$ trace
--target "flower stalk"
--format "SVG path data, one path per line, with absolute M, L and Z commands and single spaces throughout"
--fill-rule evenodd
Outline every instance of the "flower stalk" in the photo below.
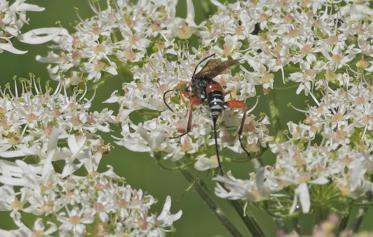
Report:
M 192 184 L 194 188 L 197 193 L 205 203 L 212 212 L 219 220 L 227 230 L 232 236 L 237 237 L 243 236 L 235 226 L 218 206 L 211 196 L 211 195 L 203 181 L 193 176 L 192 173 L 185 169 L 180 169 L 180 172 L 187 181 Z

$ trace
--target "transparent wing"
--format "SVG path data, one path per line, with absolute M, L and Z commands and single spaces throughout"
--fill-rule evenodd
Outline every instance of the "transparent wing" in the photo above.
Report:
M 208 78 L 212 79 L 223 72 L 224 71 L 229 67 L 237 62 L 236 60 L 232 60 L 230 59 L 226 61 L 222 62 L 221 60 L 217 59 L 210 59 L 206 64 L 194 77 L 195 79 Z

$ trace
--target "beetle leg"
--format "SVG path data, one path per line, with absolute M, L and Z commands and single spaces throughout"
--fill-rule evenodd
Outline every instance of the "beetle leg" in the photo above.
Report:
M 192 127 L 192 116 L 193 108 L 193 104 L 191 101 L 190 106 L 188 112 L 189 113 L 188 116 L 187 127 L 185 132 L 172 138 L 177 139 L 175 138 L 179 138 L 187 134 L 191 131 Z
M 241 109 L 246 111 L 246 103 L 244 101 L 236 100 L 230 100 L 226 102 L 226 105 L 230 108 L 237 109 Z
M 166 95 L 171 92 L 175 91 L 175 89 L 172 89 L 165 91 L 163 95 L 163 101 L 166 106 L 170 111 L 175 112 L 173 110 L 169 105 L 166 100 Z
M 175 88 L 167 90 L 163 93 L 163 101 L 166 106 L 170 111 L 174 112 L 174 111 L 167 102 L 166 99 L 166 95 L 171 92 L 176 91 L 180 91 L 180 94 L 185 96 L 189 96 L 190 94 L 191 93 L 187 90 L 181 88 L 189 87 L 187 86 L 191 83 L 187 82 L 179 82 L 175 87 Z M 184 103 L 184 101 L 181 95 L 182 102 L 183 101 Z
M 242 141 L 242 135 L 244 127 L 246 117 L 247 109 L 246 105 L 244 101 L 235 100 L 231 100 L 226 102 L 226 105 L 230 108 L 238 109 L 242 109 L 243 111 L 243 115 L 241 121 L 240 126 L 237 133 L 241 148 L 247 154 L 250 159 L 251 157 L 251 156 L 249 152 L 246 149 Z

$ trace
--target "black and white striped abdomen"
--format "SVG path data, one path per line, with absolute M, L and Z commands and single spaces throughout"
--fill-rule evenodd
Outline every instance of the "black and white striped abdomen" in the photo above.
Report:
M 224 97 L 222 92 L 220 91 L 216 91 L 208 94 L 208 103 L 211 114 L 213 117 L 218 116 L 223 112 L 224 108 Z

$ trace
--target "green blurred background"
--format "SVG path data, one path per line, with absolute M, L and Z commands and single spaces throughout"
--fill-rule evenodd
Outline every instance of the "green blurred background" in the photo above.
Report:
M 186 237 L 231 236 L 211 212 L 178 171 L 168 171 L 160 168 L 155 161 L 147 154 L 136 153 L 128 151 L 117 146 L 111 153 L 103 158 L 101 167 L 104 168 L 108 165 L 113 166 L 116 172 L 127 179 L 128 183 L 135 188 L 140 188 L 156 197 L 160 201 L 154 210 L 160 211 L 166 196 L 172 195 L 172 209 L 174 213 L 179 209 L 183 210 L 183 216 L 175 225 L 177 231 L 170 236 Z M 34 28 L 55 26 L 60 24 L 71 31 L 78 22 L 79 16 L 83 19 L 91 16 L 92 12 L 88 5 L 88 0 L 31 0 L 27 1 L 46 8 L 45 12 L 35 13 L 28 13 L 30 20 L 30 25 L 23 28 L 23 32 Z M 50 80 L 46 69 L 47 65 L 36 62 L 34 57 L 38 54 L 46 55 L 48 49 L 46 45 L 37 46 L 14 43 L 18 49 L 30 51 L 25 55 L 15 55 L 5 52 L 0 55 L 0 85 L 4 86 L 6 82 L 11 82 L 14 76 L 28 78 L 31 72 L 44 81 Z M 303 115 L 289 108 L 286 104 L 290 102 L 297 107 L 305 107 L 304 98 L 294 96 L 294 90 L 278 90 L 275 95 L 276 104 L 279 109 L 282 127 L 291 118 L 296 121 L 302 119 Z M 100 89 L 95 101 L 99 102 L 109 97 L 113 90 L 119 88 L 128 75 L 120 74 L 115 77 L 107 79 Z M 226 201 L 214 198 L 221 206 L 233 223 L 235 223 L 245 236 L 250 236 L 235 212 Z M 215 8 L 209 8 L 208 0 L 194 1 L 197 23 L 208 16 Z M 259 222 L 269 237 L 275 235 L 274 223 L 264 214 L 259 214 Z M 226 164 L 226 170 L 233 169 L 234 175 L 244 178 L 248 175 L 248 164 Z M 14 226 L 6 213 L 0 213 L 0 228 L 10 228 Z M 255 113 L 268 112 L 268 97 L 261 97 L 259 106 Z M 178 5 L 177 14 L 182 17 L 186 15 L 186 5 L 185 0 L 181 0 Z M 93 109 L 102 109 L 104 105 L 96 103 Z M 363 224 L 364 229 L 368 227 L 370 220 L 366 219 Z M 206 180 L 210 179 L 207 174 L 200 173 Z M 213 183 L 209 183 L 210 189 L 214 187 Z M 256 208 L 250 208 L 251 211 L 257 212 Z M 305 218 L 306 222 L 312 219 Z

